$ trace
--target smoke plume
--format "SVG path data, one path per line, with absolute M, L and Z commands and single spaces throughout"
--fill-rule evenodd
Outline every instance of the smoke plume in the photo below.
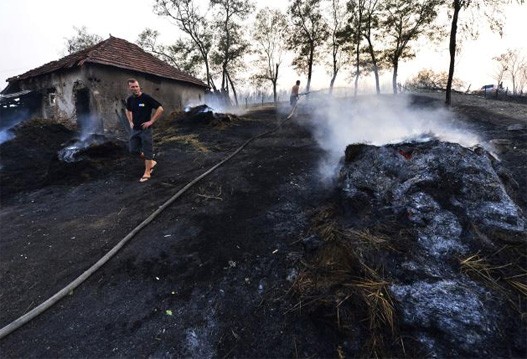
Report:
M 299 104 L 299 113 L 296 120 L 310 127 L 319 146 L 326 151 L 326 158 L 320 165 L 320 174 L 324 180 L 330 180 L 334 178 L 345 149 L 347 145 L 360 143 L 378 146 L 409 141 L 423 141 L 429 138 L 436 138 L 446 142 L 457 143 L 465 147 L 471 147 L 481 142 L 479 137 L 462 126 L 460 122 L 453 113 L 444 108 L 436 107 L 418 107 L 410 103 L 411 98 L 405 95 L 395 96 L 383 96 L 361 97 L 354 99 L 333 99 L 329 97 L 311 96 Z

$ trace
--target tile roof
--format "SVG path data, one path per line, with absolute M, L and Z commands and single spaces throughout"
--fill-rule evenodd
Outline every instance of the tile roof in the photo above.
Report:
M 109 38 L 95 45 L 57 60 L 53 61 L 31 70 L 23 74 L 6 79 L 8 82 L 12 82 L 42 75 L 62 69 L 67 69 L 81 66 L 85 63 L 92 63 L 112 66 L 124 69 L 131 70 L 193 84 L 198 86 L 207 87 L 205 83 L 194 77 L 175 68 L 145 51 L 137 45 L 116 37 L 110 36 Z

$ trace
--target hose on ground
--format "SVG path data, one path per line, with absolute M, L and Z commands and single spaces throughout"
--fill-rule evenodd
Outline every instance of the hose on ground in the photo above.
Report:
M 282 124 L 289 120 L 295 113 L 298 103 L 297 101 L 287 118 L 278 123 L 276 127 L 253 137 L 246 141 L 231 154 L 209 169 L 191 181 L 165 202 L 155 211 L 129 233 L 108 252 L 93 265 L 65 287 L 48 299 L 27 313 L 0 329 L 0 340 L 41 314 L 55 304 L 61 299 L 70 293 L 113 257 L 121 248 L 177 199 L 195 184 L 232 158 L 254 140 L 274 132 L 278 130 Z

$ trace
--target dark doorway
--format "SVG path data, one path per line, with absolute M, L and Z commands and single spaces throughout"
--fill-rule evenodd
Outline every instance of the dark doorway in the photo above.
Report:
M 89 90 L 85 88 L 75 90 L 75 106 L 77 122 L 77 125 L 81 133 L 91 132 L 90 129 L 90 112 L 90 97 Z

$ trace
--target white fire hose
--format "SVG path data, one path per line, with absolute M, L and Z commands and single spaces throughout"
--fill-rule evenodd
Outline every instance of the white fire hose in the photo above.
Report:
M 273 129 L 260 134 L 249 139 L 227 157 L 193 180 L 186 185 L 163 204 L 147 218 L 136 227 L 119 242 L 108 252 L 87 270 L 65 287 L 44 302 L 25 314 L 4 327 L 0 331 L 0 339 L 5 337 L 20 327 L 33 319 L 48 309 L 55 304 L 61 299 L 70 293 L 101 267 L 107 262 L 131 239 L 158 216 L 162 212 L 184 193 L 195 184 L 218 168 L 237 154 L 251 142 L 256 139 L 277 131 L 281 125 L 290 119 L 295 113 L 298 103 L 297 101 L 287 118 L 282 121 Z

